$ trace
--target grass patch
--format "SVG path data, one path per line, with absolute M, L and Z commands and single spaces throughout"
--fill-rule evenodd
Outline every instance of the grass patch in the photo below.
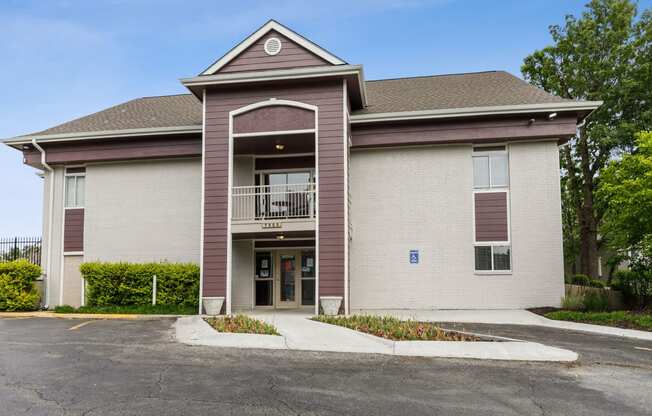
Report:
M 585 323 L 609 326 L 630 329 L 635 329 L 648 331 L 652 331 L 652 314 L 648 313 L 638 313 L 627 311 L 599 312 L 560 311 L 546 313 L 544 316 L 550 319 Z
M 193 306 L 169 305 L 141 305 L 119 306 L 84 306 L 77 308 L 68 305 L 56 306 L 53 312 L 58 313 L 74 313 L 97 314 L 131 314 L 176 315 L 192 315 L 197 313 L 197 307 Z
M 233 316 L 206 318 L 206 322 L 219 332 L 238 333 L 272 335 L 280 335 L 277 331 L 275 327 L 262 321 L 243 315 L 236 315 Z
M 311 319 L 316 321 L 341 326 L 380 337 L 397 341 L 413 341 L 417 340 L 434 341 L 480 341 L 480 338 L 455 332 L 443 330 L 434 323 L 413 321 L 411 320 L 404 321 L 391 317 L 381 317 L 362 315 L 355 315 L 346 317 L 340 316 L 330 316 L 320 315 Z

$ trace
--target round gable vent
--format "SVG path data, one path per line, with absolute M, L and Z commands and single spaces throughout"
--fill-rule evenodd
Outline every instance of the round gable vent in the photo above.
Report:
M 273 37 L 268 39 L 267 39 L 264 44 L 264 48 L 265 52 L 269 55 L 274 55 L 278 54 L 281 50 L 282 46 L 280 39 Z

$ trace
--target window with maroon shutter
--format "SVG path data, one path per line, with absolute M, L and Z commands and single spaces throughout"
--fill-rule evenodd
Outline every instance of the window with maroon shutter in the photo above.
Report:
M 508 156 L 505 146 L 493 146 L 482 148 L 474 148 L 473 155 L 474 236 L 475 234 L 474 248 L 475 268 L 476 272 L 510 272 L 512 267 L 510 234 L 509 225 L 509 179 Z

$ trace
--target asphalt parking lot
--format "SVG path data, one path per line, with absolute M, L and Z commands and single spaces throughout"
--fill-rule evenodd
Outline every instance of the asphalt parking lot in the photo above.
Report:
M 480 414 L 521 415 L 648 415 L 652 406 L 652 343 L 543 328 L 463 325 L 465 329 L 540 341 L 580 352 L 580 361 L 576 364 L 537 363 L 411 358 L 372 355 L 226 349 L 184 346 L 173 341 L 172 319 L 152 321 L 89 321 L 31 318 L 29 319 L 0 319 L 0 415 L 194 415 L 217 414 L 258 415 L 376 415 L 393 414 L 408 415 L 435 414 L 458 415 Z

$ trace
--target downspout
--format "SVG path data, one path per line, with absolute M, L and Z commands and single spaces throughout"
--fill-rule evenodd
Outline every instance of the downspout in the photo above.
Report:
M 32 144 L 41 154 L 41 164 L 49 173 L 49 200 L 48 238 L 48 244 L 46 268 L 45 289 L 45 309 L 49 308 L 50 283 L 51 271 L 52 249 L 52 228 L 54 213 L 53 214 L 54 196 L 54 170 L 46 161 L 46 152 L 37 142 L 35 138 L 32 138 Z

